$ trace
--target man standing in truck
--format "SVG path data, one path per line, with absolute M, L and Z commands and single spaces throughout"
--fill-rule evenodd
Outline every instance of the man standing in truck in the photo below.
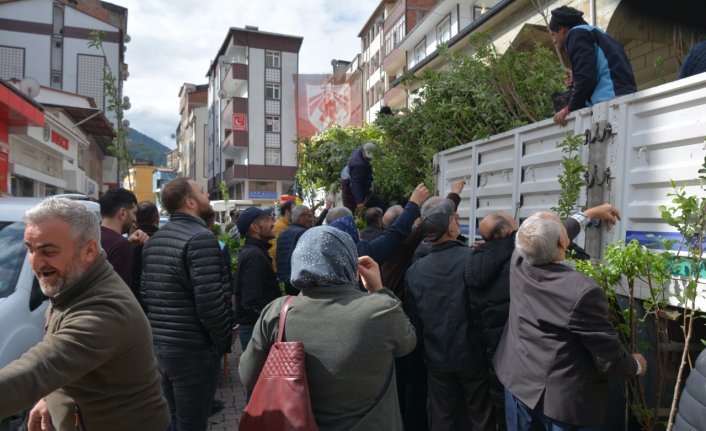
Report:
M 551 11 L 552 17 L 548 26 L 552 40 L 559 51 L 567 51 L 572 67 L 567 73 L 565 82 L 573 90 L 566 107 L 555 114 L 554 123 L 566 126 L 566 118 L 570 112 L 622 95 L 634 93 L 637 89 L 631 65 L 622 45 L 603 30 L 589 24 L 582 18 L 583 12 L 567 6 L 563 6 Z

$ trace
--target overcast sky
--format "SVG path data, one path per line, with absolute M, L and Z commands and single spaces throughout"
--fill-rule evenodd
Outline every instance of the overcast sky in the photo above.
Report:
M 111 0 L 112 3 L 128 8 L 128 30 L 131 40 L 127 45 L 126 60 L 129 70 L 129 77 L 124 86 L 124 95 L 129 96 L 132 107 L 125 113 L 132 127 L 171 148 L 176 146 L 170 135 L 174 133 L 179 121 L 179 102 L 178 93 L 182 83 L 204 84 L 208 82 L 205 76 L 210 64 L 224 40 L 230 27 L 256 26 L 264 31 L 304 37 L 300 52 L 299 73 L 331 73 L 331 59 L 351 60 L 360 50 L 360 39 L 356 36 L 381 0 L 358 0 L 353 2 L 336 0 L 237 0 L 233 1 L 213 0 Z

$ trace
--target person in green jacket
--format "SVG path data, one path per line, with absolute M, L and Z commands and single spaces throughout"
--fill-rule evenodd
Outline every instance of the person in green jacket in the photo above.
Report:
M 29 260 L 43 293 L 51 299 L 44 338 L 19 358 L 0 370 L 0 417 L 5 417 L 35 404 L 28 418 L 28 430 L 50 430 L 53 423 L 58 431 L 79 430 L 120 431 L 125 430 L 167 430 L 169 420 L 166 401 L 162 395 L 149 324 L 136 298 L 108 261 L 100 246 L 100 226 L 97 217 L 82 204 L 65 199 L 48 198 L 27 212 L 24 217 L 26 223 L 24 242 L 28 250 Z

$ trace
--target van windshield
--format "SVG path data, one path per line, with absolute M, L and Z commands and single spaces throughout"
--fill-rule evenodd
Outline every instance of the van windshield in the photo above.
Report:
M 8 296 L 14 292 L 18 278 L 22 268 L 27 251 L 23 239 L 25 224 L 24 222 L 0 222 L 0 298 Z

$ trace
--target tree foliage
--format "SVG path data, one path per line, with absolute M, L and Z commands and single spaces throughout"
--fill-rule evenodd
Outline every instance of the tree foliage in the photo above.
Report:
M 551 94 L 562 89 L 562 70 L 554 52 L 539 46 L 530 51 L 516 51 L 510 48 L 501 55 L 491 43 L 488 36 L 471 36 L 471 45 L 475 55 L 455 52 L 440 45 L 439 54 L 445 65 L 443 69 L 425 71 L 421 77 L 407 77 L 405 83 L 419 88 L 410 107 L 403 109 L 395 115 L 379 115 L 375 123 L 384 131 L 384 136 L 372 125 L 362 129 L 334 128 L 323 132 L 310 140 L 300 141 L 300 172 L 298 178 L 303 187 L 324 187 L 331 191 L 331 184 L 337 183 L 340 172 L 352 151 L 370 137 L 380 145 L 372 161 L 377 191 L 394 200 L 401 200 L 421 181 L 432 184 L 432 156 L 439 151 L 499 133 L 552 116 Z
M 305 200 L 309 200 L 317 189 L 324 189 L 329 193 L 334 193 L 340 190 L 340 175 L 350 156 L 355 149 L 367 142 L 373 142 L 380 144 L 383 140 L 383 133 L 377 126 L 373 125 L 341 127 L 336 125 L 327 129 L 312 137 L 298 140 L 298 152 L 299 166 L 296 177 L 305 194 Z

